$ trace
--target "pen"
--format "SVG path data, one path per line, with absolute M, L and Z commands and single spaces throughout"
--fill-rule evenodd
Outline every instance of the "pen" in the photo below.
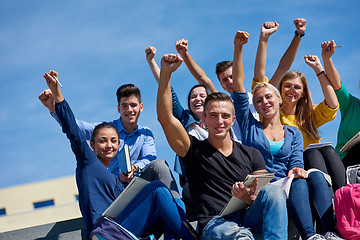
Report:
M 60 82 L 57 78 L 56 76 L 52 76 L 58 83 L 61 88 L 63 88 L 62 84 Z M 49 72 L 53 71 L 49 69 Z

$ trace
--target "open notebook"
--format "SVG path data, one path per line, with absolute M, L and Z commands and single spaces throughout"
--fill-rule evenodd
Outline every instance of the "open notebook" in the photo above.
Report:
M 149 182 L 139 177 L 134 177 L 128 185 L 123 191 L 108 208 L 104 211 L 103 216 L 107 216 L 113 218 L 113 219 L 120 215 L 120 214 L 135 197 L 142 191 Z

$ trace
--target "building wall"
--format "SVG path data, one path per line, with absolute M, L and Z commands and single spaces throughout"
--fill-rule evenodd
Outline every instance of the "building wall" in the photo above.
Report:
M 5 209 L 5 215 L 0 215 L 0 232 L 4 232 L 24 228 L 81 217 L 77 199 L 78 193 L 75 180 L 75 176 L 61 178 L 42 182 L 29 184 L 8 188 L 0 189 L 0 209 Z M 35 208 L 34 203 L 41 205 L 46 201 L 55 204 L 50 206 Z

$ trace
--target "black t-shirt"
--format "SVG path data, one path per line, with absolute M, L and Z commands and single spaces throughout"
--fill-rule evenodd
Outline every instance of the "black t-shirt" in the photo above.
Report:
M 191 145 L 185 157 L 182 158 L 184 163 L 190 190 L 193 201 L 196 208 L 199 225 L 201 231 L 212 217 L 219 214 L 230 199 L 232 186 L 235 182 L 244 180 L 247 175 L 259 170 L 266 169 L 264 160 L 260 152 L 255 148 L 243 145 L 237 142 L 233 142 L 234 146 L 233 151 L 230 155 L 226 157 L 212 146 L 207 140 L 200 141 L 190 135 Z

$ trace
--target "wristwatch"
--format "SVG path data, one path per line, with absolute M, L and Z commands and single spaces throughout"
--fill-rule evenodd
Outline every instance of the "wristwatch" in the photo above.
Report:
M 295 29 L 295 35 L 296 37 L 300 37 L 300 38 L 304 36 L 305 34 L 305 32 L 301 34 L 299 34 Z

